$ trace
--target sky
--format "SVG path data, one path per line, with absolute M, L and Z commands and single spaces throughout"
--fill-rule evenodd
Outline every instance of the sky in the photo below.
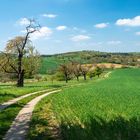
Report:
M 35 19 L 41 26 L 40 31 L 35 33 L 31 35 L 30 39 L 31 39 L 36 49 L 42 54 L 54 54 L 75 51 L 88 50 L 92 50 L 106 52 L 140 52 L 140 10 L 139 6 L 140 4 L 140 0 L 1 0 L 0 7 L 0 51 L 3 51 L 6 45 L 7 41 L 17 36 L 23 36 L 25 33 L 25 28 L 28 24 L 30 19 Z

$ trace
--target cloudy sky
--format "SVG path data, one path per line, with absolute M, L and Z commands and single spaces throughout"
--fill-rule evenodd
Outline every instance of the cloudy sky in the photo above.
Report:
M 104 51 L 113 52 L 140 52 L 140 0 L 1 0 L 0 7 L 0 50 L 3 50 L 5 46 L 7 41 L 12 38 L 19 35 L 24 35 L 24 30 L 28 23 L 28 18 L 35 18 L 41 25 L 40 32 L 37 32 L 32 35 L 31 38 L 35 46 L 41 54 L 52 54 L 71 51 L 88 50 Z

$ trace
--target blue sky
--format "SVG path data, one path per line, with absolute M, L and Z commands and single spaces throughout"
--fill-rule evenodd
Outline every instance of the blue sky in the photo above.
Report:
M 140 10 L 139 6 L 140 4 L 140 0 L 1 0 L 0 9 L 0 50 L 4 49 L 7 41 L 12 38 L 19 35 L 24 35 L 24 31 L 25 27 L 28 23 L 28 18 L 35 18 L 41 25 L 40 31 L 32 35 L 31 38 L 34 44 L 38 51 L 42 54 L 52 54 L 72 51 L 87 50 L 91 50 L 111 52 L 140 52 Z

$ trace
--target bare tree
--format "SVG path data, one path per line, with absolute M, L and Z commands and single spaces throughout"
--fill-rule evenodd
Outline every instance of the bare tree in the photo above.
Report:
M 2 68 L 5 72 L 10 73 L 15 73 L 17 76 L 17 86 L 19 87 L 23 87 L 24 85 L 24 78 L 25 70 L 23 66 L 23 57 L 26 55 L 28 46 L 32 45 L 31 44 L 31 41 L 29 39 L 31 34 L 32 34 L 37 31 L 39 31 L 40 25 L 38 24 L 36 24 L 35 20 L 29 20 L 30 22 L 28 26 L 26 28 L 26 32 L 25 36 L 18 36 L 13 39 L 9 40 L 7 44 L 5 54 L 4 52 L 5 58 L 4 56 L 5 62 L 3 60 L 3 63 L 1 65 Z M 12 58 L 16 58 L 14 60 L 14 62 Z M 8 65 L 8 70 L 7 68 Z
M 77 80 L 78 81 L 79 81 L 79 77 L 81 74 L 81 65 L 79 63 L 73 62 L 72 63 L 72 72 L 76 78 Z
M 68 81 L 70 78 L 71 73 L 72 73 L 71 69 L 70 64 L 61 64 L 59 68 L 59 70 L 64 76 L 66 83 L 68 83 Z

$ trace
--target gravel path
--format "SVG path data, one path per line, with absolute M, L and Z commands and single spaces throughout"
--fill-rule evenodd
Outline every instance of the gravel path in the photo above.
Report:
M 0 111 L 1 111 L 11 105 L 22 99 L 32 95 L 37 94 L 43 92 L 47 92 L 50 90 L 48 89 L 49 90 L 44 90 L 40 91 L 27 94 L 16 98 L 8 101 L 2 104 L 0 104 Z
M 61 90 L 54 90 L 56 91 L 49 92 L 39 96 L 32 100 L 27 104 L 23 107 L 23 108 L 19 113 L 15 119 L 13 123 L 4 138 L 4 140 L 25 140 L 29 127 L 29 123 L 31 119 L 32 113 L 36 104 L 43 98 L 46 96 L 48 96 L 50 94 L 59 92 Z

